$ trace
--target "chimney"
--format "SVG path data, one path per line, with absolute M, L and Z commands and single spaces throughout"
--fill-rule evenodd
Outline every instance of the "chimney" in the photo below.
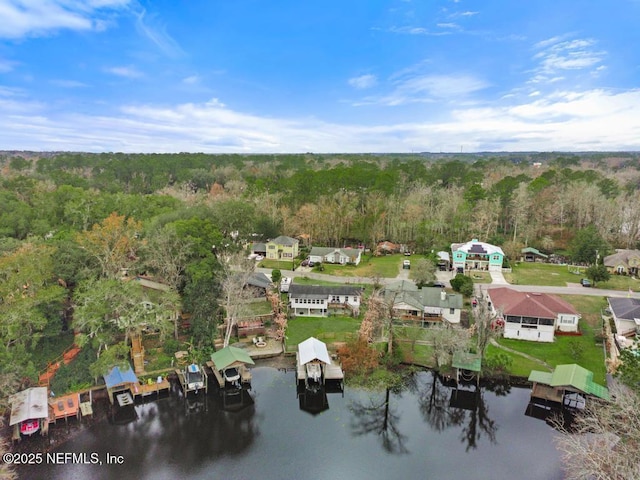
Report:
M 442 301 L 445 301 L 447 297 L 447 295 L 446 290 L 445 292 L 444 290 L 440 292 L 440 297 Z

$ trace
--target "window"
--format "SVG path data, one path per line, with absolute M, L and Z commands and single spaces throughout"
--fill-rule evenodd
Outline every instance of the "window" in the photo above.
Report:
M 268 245 L 268 249 L 269 249 L 271 250 L 276 248 L 276 246 L 274 245 Z
M 449 314 L 452 315 L 456 314 L 455 313 L 455 308 L 450 308 L 449 310 Z

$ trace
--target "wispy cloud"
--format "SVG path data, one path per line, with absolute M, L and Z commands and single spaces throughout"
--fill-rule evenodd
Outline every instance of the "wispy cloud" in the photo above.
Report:
M 6 73 L 12 71 L 17 64 L 18 63 L 13 61 L 2 59 L 0 57 L 0 73 Z
M 134 67 L 130 66 L 120 66 L 116 67 L 109 67 L 104 69 L 105 72 L 118 76 L 128 78 L 134 79 L 135 78 L 139 78 L 143 76 L 142 72 L 141 72 Z
M 602 67 L 601 63 L 606 56 L 606 52 L 597 48 L 595 39 L 569 39 L 565 36 L 557 36 L 541 41 L 534 45 L 535 52 L 533 59 L 538 65 L 530 82 L 534 83 L 551 82 L 556 81 L 568 72 L 587 69 L 598 66 Z
M 393 26 L 388 29 L 389 32 L 398 34 L 409 35 L 437 36 L 449 35 L 453 32 L 447 31 L 434 31 L 423 27 L 413 26 Z
M 348 80 L 348 84 L 353 87 L 357 89 L 365 89 L 373 87 L 377 84 L 377 77 L 372 74 L 366 74 L 360 76 L 351 78 Z
M 130 0 L 91 0 L 87 1 L 75 0 L 0 0 L 0 38 L 8 38 L 15 39 L 27 36 L 44 36 L 61 29 L 82 30 L 98 29 L 103 23 L 99 17 L 104 11 L 122 8 L 128 4 Z
M 454 99 L 460 101 L 464 100 L 471 94 L 490 86 L 486 81 L 468 74 L 440 74 L 424 73 L 424 69 L 428 66 L 428 62 L 422 62 L 412 68 L 408 68 L 396 73 L 390 77 L 392 88 L 389 93 L 374 97 L 368 96 L 354 105 L 367 105 L 376 104 L 390 106 L 396 106 L 414 103 L 429 103 L 437 101 L 445 101 Z
M 77 81 L 73 80 L 58 79 L 54 79 L 49 82 L 53 85 L 64 88 L 84 88 L 88 86 L 88 85 L 82 82 Z
M 459 151 L 461 144 L 467 151 L 498 150 L 523 151 L 640 150 L 640 123 L 635 105 L 640 105 L 640 90 L 619 92 L 596 89 L 583 92 L 559 92 L 553 95 L 532 97 L 523 102 L 500 107 L 490 106 L 458 108 L 450 111 L 450 121 L 427 120 L 412 122 L 366 125 L 318 120 L 314 118 L 282 118 L 249 114 L 233 110 L 216 99 L 203 103 L 184 103 L 172 105 L 139 104 L 122 106 L 115 115 L 58 113 L 38 104 L 0 95 L 0 148 L 9 149 L 147 152 L 235 152 L 239 153 L 304 152 L 358 152 Z
M 170 36 L 166 30 L 166 25 L 160 23 L 157 16 L 147 14 L 146 10 L 142 9 L 137 15 L 136 27 L 139 33 L 148 39 L 154 44 L 166 55 L 172 57 L 184 56 L 184 52 L 177 42 Z
M 182 83 L 189 85 L 194 85 L 199 84 L 202 80 L 200 76 L 196 75 L 192 75 L 182 79 Z

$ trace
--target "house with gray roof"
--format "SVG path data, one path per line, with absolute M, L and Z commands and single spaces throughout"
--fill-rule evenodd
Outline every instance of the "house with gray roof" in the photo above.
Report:
M 291 261 L 298 256 L 298 251 L 299 241 L 294 238 L 286 236 L 279 236 L 265 243 L 266 258 L 272 260 L 280 260 Z
M 355 286 L 345 286 L 341 285 L 333 286 L 303 285 L 293 283 L 289 287 L 289 308 L 290 313 L 296 316 L 321 316 L 326 317 L 333 313 L 338 314 L 349 314 L 353 316 L 358 316 L 362 297 L 363 287 Z
M 424 327 L 426 322 L 434 323 L 445 322 L 455 325 L 460 323 L 463 300 L 462 295 L 457 293 L 449 293 L 438 287 L 424 287 L 419 289 L 413 282 L 403 280 L 387 285 L 384 291 L 384 298 L 388 303 L 393 305 L 394 316 L 399 319 L 406 320 L 421 321 Z
M 327 263 L 344 265 L 349 264 L 357 265 L 360 263 L 362 254 L 364 249 L 345 248 L 325 247 L 312 247 L 309 257 L 309 260 L 314 263 Z
M 640 333 L 640 299 L 634 298 L 626 298 L 608 297 L 607 299 L 610 307 L 618 335 L 628 337 L 634 336 L 638 337 Z
M 604 264 L 610 273 L 627 275 L 638 276 L 640 269 L 640 250 L 626 249 L 616 249 L 615 253 L 604 258 Z

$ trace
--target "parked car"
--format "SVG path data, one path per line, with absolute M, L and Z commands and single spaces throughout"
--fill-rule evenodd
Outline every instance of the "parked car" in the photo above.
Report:
M 403 269 L 410 269 L 410 261 L 408 260 L 404 260 L 403 263 Z
M 434 282 L 433 285 L 433 287 L 436 287 L 445 288 L 445 285 L 441 282 Z
M 309 265 L 309 261 L 310 260 L 306 259 L 301 262 L 301 266 L 305 267 Z
M 256 261 L 260 261 L 264 260 L 264 256 L 262 255 L 257 255 L 255 258 Z
M 405 251 L 404 254 L 406 256 L 410 256 L 411 254 L 411 252 L 409 251 Z
M 580 281 L 581 285 L 584 287 L 591 287 L 591 281 L 589 279 L 583 278 Z

